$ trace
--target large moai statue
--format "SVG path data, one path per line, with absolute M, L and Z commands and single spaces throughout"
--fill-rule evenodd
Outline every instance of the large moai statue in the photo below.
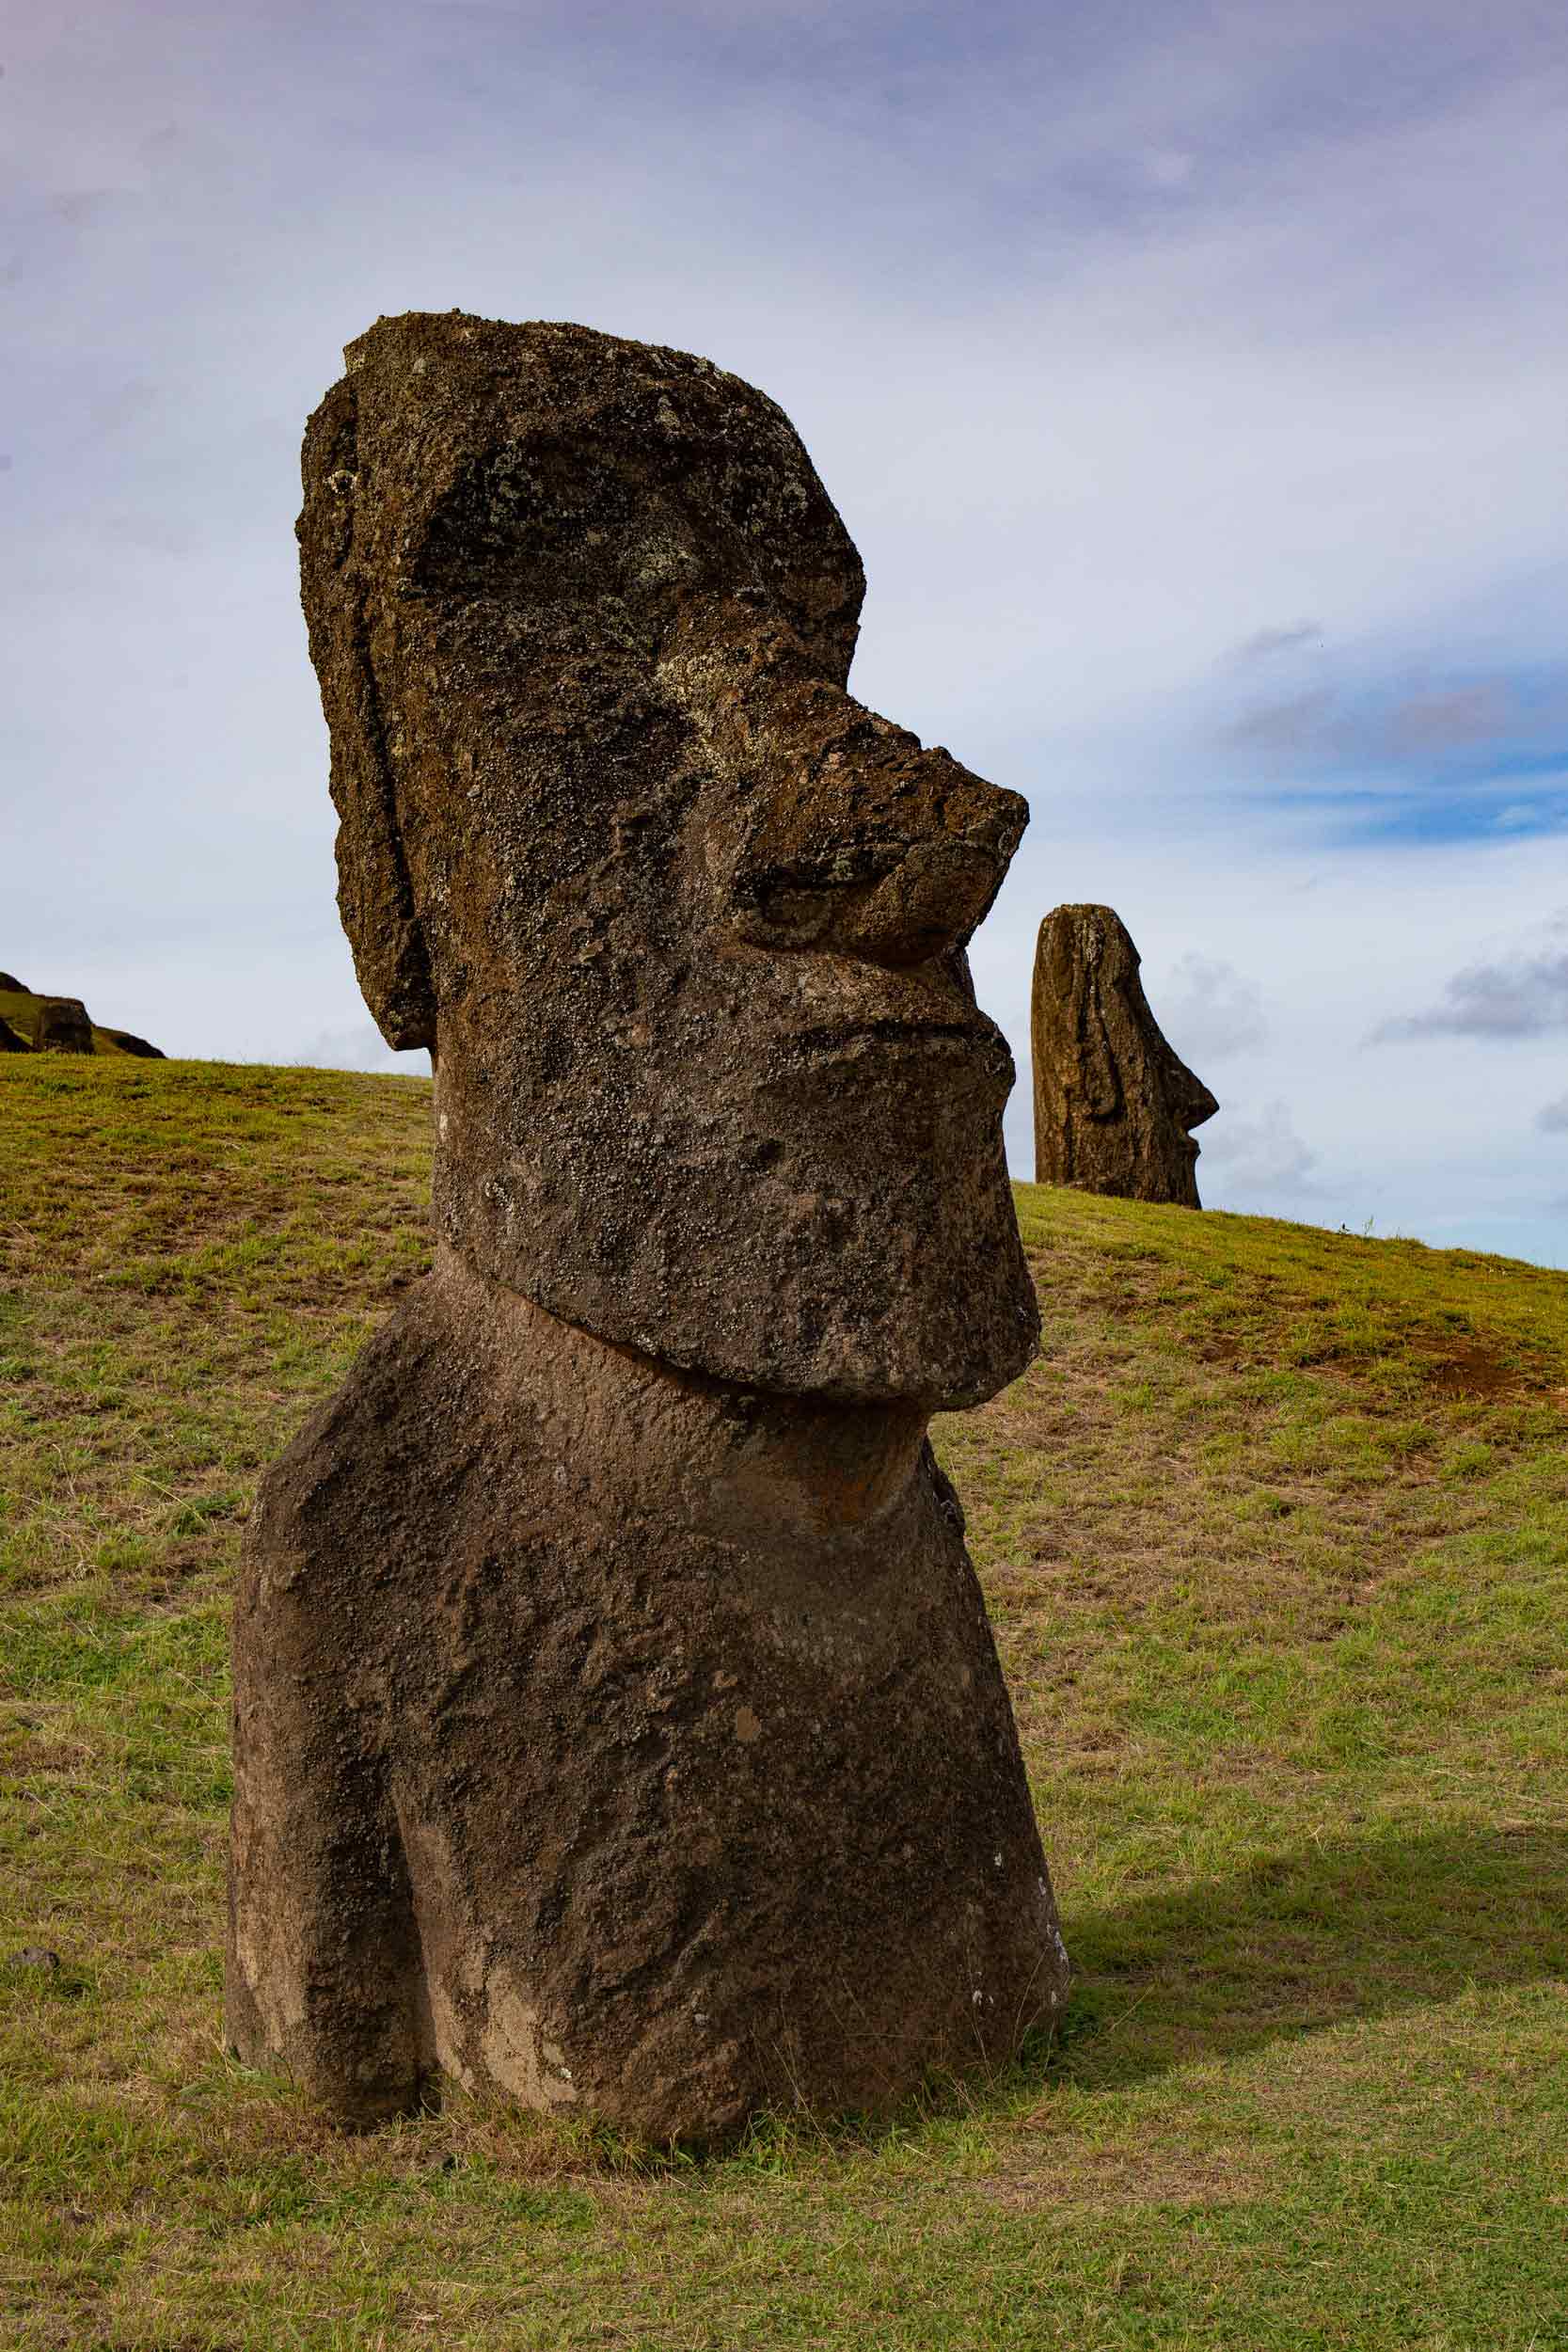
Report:
M 1148 1201 L 1200 1207 L 1194 1167 L 1200 1152 L 1190 1132 L 1217 1112 L 1219 1102 L 1171 1049 L 1153 1019 L 1139 978 L 1140 957 L 1121 919 L 1107 905 L 1059 906 L 1044 918 L 1038 933 L 1032 993 L 1032 1038 L 1037 1181 Z
M 1037 1323 L 1002 1154 L 1009 1052 L 974 1002 L 964 952 L 1020 838 L 1027 809 L 845 692 L 864 580 L 854 548 L 786 418 L 763 395 L 701 359 L 564 326 L 496 324 L 455 313 L 386 319 L 360 339 L 306 434 L 301 535 L 305 611 L 331 736 L 342 913 L 366 997 L 391 1044 L 430 1048 L 435 1069 L 435 1268 L 265 1479 L 248 1532 L 236 1620 L 229 2034 L 248 2060 L 281 2060 L 347 2122 L 403 2109 L 442 2076 L 664 2139 L 718 2140 L 764 2106 L 884 2107 L 937 2070 L 994 2063 L 1063 2003 L 1069 1975 L 1015 1730 L 957 1501 L 926 1439 L 930 1413 L 990 1396 L 1030 1359 Z

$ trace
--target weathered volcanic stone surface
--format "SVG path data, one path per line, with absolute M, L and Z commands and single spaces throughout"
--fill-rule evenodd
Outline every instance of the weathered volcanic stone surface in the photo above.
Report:
M 1150 1201 L 1200 1206 L 1194 1168 L 1199 1149 L 1189 1132 L 1217 1112 L 1218 1101 L 1174 1053 L 1155 1023 L 1139 980 L 1140 955 L 1115 911 L 1100 905 L 1065 905 L 1049 914 L 1040 926 L 1033 977 L 1032 1033 L 1037 1181 Z
M 859 559 L 796 434 L 770 400 L 701 359 L 568 327 L 417 314 L 382 323 L 348 349 L 349 371 L 309 424 L 300 533 L 306 616 L 331 734 L 342 913 L 367 998 L 389 1043 L 438 1046 L 435 1200 L 438 1228 L 478 1265 L 566 1318 L 673 1362 L 790 1391 L 975 1402 L 1015 1375 L 1035 1343 L 1035 1309 L 1006 1181 L 999 1110 L 1013 1075 L 1006 1042 L 974 1005 L 962 947 L 994 897 L 1028 810 L 845 692 L 864 582 Z
M 272 1473 L 251 1530 L 238 1617 L 230 2033 L 247 2057 L 277 2057 L 350 2122 L 408 2106 L 433 2071 L 542 2106 L 575 2105 L 655 2138 L 719 2139 L 767 2106 L 879 2107 L 912 2089 L 927 2067 L 961 2070 L 1011 2054 L 1022 2030 L 1059 2005 L 1068 1975 L 1006 1695 L 954 1497 L 926 1444 L 923 1410 L 750 1394 L 610 1350 L 472 1271 L 451 1250 Z
M 39 1001 L 35 1042 L 38 1050 L 78 1055 L 92 1055 L 95 1049 L 91 1022 L 81 1000 L 48 996 Z
M 33 1050 L 28 1040 L 3 1019 L 0 1019 L 0 1053 L 27 1053 Z
M 265 1481 L 247 1534 L 236 1621 L 230 2034 L 248 2059 L 280 2058 L 348 2122 L 407 2106 L 436 2075 L 601 2115 L 651 2138 L 721 2139 L 765 2105 L 885 2107 L 936 2068 L 994 2061 L 1065 1998 L 1068 1973 L 1014 1728 L 956 1501 L 925 1442 L 930 1411 L 990 1395 L 1028 1360 L 1037 1326 L 1001 1152 L 1008 1051 L 975 1006 L 963 952 L 1023 827 L 1024 805 L 854 703 L 844 690 L 863 584 L 856 554 L 787 421 L 762 395 L 701 360 L 561 326 L 510 326 L 452 314 L 382 321 L 308 428 L 301 534 L 305 605 L 332 739 L 341 908 L 367 997 L 389 1041 L 430 1046 L 436 1066 L 437 1265 Z

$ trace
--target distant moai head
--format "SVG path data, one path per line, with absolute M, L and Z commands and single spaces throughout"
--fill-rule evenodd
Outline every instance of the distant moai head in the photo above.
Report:
M 91 1022 L 82 1000 L 48 996 L 39 1000 L 34 1041 L 36 1050 L 75 1055 L 93 1055 L 95 1048 Z
M 1033 980 L 1032 1022 L 1037 1180 L 1123 1197 L 1199 1207 L 1194 1166 L 1200 1151 L 1190 1131 L 1216 1113 L 1218 1101 L 1172 1050 L 1154 1021 L 1139 978 L 1140 957 L 1123 923 L 1109 906 L 1069 905 L 1056 908 L 1040 925 Z
M 565 326 L 495 324 L 455 312 L 385 319 L 359 340 L 307 432 L 301 534 L 304 605 L 331 736 L 342 914 L 366 997 L 389 1043 L 430 1047 L 436 1065 L 437 1225 L 470 1263 L 574 1325 L 676 1364 L 760 1389 L 958 1405 L 992 1393 L 1028 1360 L 1037 1326 L 1002 1155 L 1001 1111 L 1014 1073 L 1005 1041 L 975 1007 L 963 947 L 992 899 L 1028 816 L 1025 804 L 857 705 L 845 691 L 864 583 L 860 561 L 794 430 L 770 400 L 702 359 Z

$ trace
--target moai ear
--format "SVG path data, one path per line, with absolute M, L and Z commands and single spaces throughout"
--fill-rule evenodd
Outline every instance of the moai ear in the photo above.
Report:
M 1105 1017 L 1102 994 L 1110 980 L 1106 968 L 1108 943 L 1099 909 L 1087 909 L 1080 919 L 1080 950 L 1071 961 L 1072 1030 L 1078 1044 L 1079 1076 L 1084 1107 L 1089 1119 L 1104 1120 L 1115 1117 L 1122 1105 L 1122 1085 Z
M 302 599 L 331 746 L 330 793 L 340 818 L 337 847 L 340 912 L 363 994 L 383 1036 L 394 1049 L 436 1048 L 436 1012 L 426 945 L 414 900 L 396 809 L 395 787 L 371 656 L 369 618 L 356 548 L 356 509 L 358 476 L 356 394 L 352 376 L 337 383 L 309 421 L 302 456 L 305 502 L 298 523 Z

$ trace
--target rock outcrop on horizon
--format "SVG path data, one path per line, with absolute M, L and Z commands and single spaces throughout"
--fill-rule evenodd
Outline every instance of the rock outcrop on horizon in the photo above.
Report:
M 132 1057 L 152 1059 L 166 1058 L 162 1050 L 137 1035 L 116 1028 L 101 1027 L 100 1033 L 108 1039 L 118 1051 Z
M 1118 915 L 1106 905 L 1080 904 L 1058 907 L 1040 925 L 1034 969 L 1031 1019 L 1037 1181 L 1147 1201 L 1200 1207 L 1194 1167 L 1200 1152 L 1190 1132 L 1218 1111 L 1218 1101 L 1177 1056 L 1159 1029 L 1140 984 L 1138 952 Z
M 139 1058 L 165 1059 L 162 1050 L 135 1034 L 93 1023 L 81 999 L 46 995 L 28 989 L 11 974 L 0 972 L 0 997 L 23 1000 L 8 1005 L 0 1019 L 0 1053 L 42 1051 L 74 1055 L 124 1055 Z
M 245 1540 L 235 1621 L 229 2036 L 247 2062 L 281 2061 L 345 2123 L 409 2108 L 443 2078 L 664 2141 L 722 2141 L 763 2108 L 888 2109 L 928 2075 L 996 2066 L 1065 2001 L 1069 1972 L 1010 1708 L 956 1497 L 926 1437 L 931 1413 L 990 1397 L 1029 1361 L 1038 1327 L 1002 1151 L 1011 1057 L 975 1004 L 964 953 L 1024 828 L 1025 805 L 856 703 L 845 690 L 864 583 L 858 557 L 792 426 L 769 399 L 705 360 L 561 325 L 513 326 L 447 312 L 386 319 L 360 339 L 306 433 L 303 602 L 331 739 L 342 914 L 367 1000 L 390 1043 L 435 1046 L 436 1264 L 264 1480 Z

